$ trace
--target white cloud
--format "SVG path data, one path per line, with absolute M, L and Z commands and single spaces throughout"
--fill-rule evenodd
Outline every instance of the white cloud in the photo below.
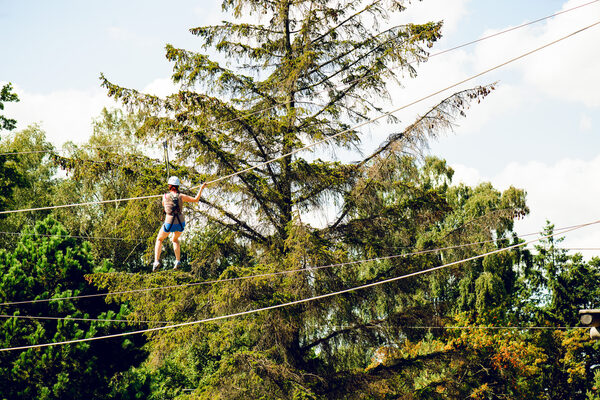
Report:
M 462 183 L 469 186 L 475 186 L 485 181 L 477 169 L 460 164 L 455 164 L 451 166 L 454 171 L 453 179 L 453 183 L 456 184 Z
M 590 107 L 600 107 L 600 91 L 589 89 L 600 87 L 600 53 L 595 50 L 600 37 L 600 26 L 596 26 L 518 61 L 507 68 L 520 73 L 524 83 L 554 98 L 583 104 Z M 540 46 L 549 43 L 575 31 L 596 22 L 600 16 L 600 4 L 594 4 L 589 6 L 557 16 L 540 25 L 534 25 L 503 35 L 499 38 L 482 42 L 477 47 L 475 53 L 475 65 L 477 69 L 482 69 L 516 56 Z M 578 1 L 569 1 L 563 4 L 562 10 L 570 9 L 582 3 Z M 497 31 L 487 31 L 484 36 L 495 32 Z
M 142 89 L 143 93 L 149 94 L 161 97 L 165 97 L 171 94 L 178 92 L 178 86 L 176 86 L 170 78 L 159 78 L 151 82 Z
M 498 190 L 503 190 L 511 186 L 524 189 L 527 193 L 527 201 L 532 213 L 524 219 L 516 223 L 516 229 L 519 234 L 527 234 L 541 231 L 547 219 L 558 228 L 594 221 L 600 218 L 598 203 L 600 196 L 600 185 L 594 183 L 600 182 L 600 155 L 591 160 L 564 159 L 552 165 L 540 162 L 512 163 L 508 165 L 498 174 L 492 177 L 481 176 L 476 169 L 460 165 L 452 165 L 456 172 L 455 177 L 455 182 L 461 181 L 470 185 L 475 185 L 484 181 L 490 181 Z M 563 246 L 571 247 L 600 247 L 600 226 L 591 226 L 565 235 L 566 239 Z M 585 256 L 600 255 L 600 251 L 589 255 L 586 251 Z
M 17 120 L 17 129 L 23 129 L 32 124 L 39 124 L 46 133 L 48 140 L 58 147 L 67 141 L 78 143 L 86 142 L 92 133 L 92 121 L 100 115 L 102 108 L 117 108 L 121 105 L 108 97 L 105 91 L 101 89 L 79 90 L 64 90 L 56 91 L 46 94 L 28 92 L 17 85 L 13 85 L 14 91 L 18 94 L 20 101 L 16 103 L 6 103 L 3 115 Z M 164 97 L 177 91 L 176 87 L 169 78 L 153 80 L 141 90 L 142 92 Z
M 45 130 L 48 140 L 58 146 L 67 141 L 72 141 L 79 143 L 86 142 L 92 132 L 92 120 L 98 117 L 103 107 L 114 107 L 118 106 L 113 100 L 109 98 L 103 90 L 97 89 L 84 91 L 76 90 L 64 90 L 52 92 L 48 94 L 30 93 L 21 88 L 17 85 L 12 85 L 21 102 L 5 104 L 5 115 L 17 120 L 17 128 L 22 129 L 37 122 Z
M 541 51 L 450 90 L 395 114 L 407 125 L 413 121 L 416 114 L 422 114 L 439 101 L 452 93 L 468 87 L 499 81 L 497 88 L 480 104 L 473 105 L 467 112 L 467 118 L 456 119 L 457 126 L 455 130 L 456 134 L 480 134 L 491 121 L 506 117 L 527 119 L 518 109 L 534 104 L 543 107 L 549 98 L 578 103 L 589 107 L 600 106 L 600 90 L 590 90 L 600 86 L 600 53 L 595 50 L 600 34 L 600 25 Z M 474 47 L 469 47 L 432 58 L 427 62 L 418 66 L 418 78 L 405 80 L 403 89 L 392 88 L 393 107 L 401 106 L 483 71 L 574 31 L 597 20 L 600 15 L 600 4 L 595 4 L 557 16 L 550 20 L 523 28 L 480 42 Z M 410 5 L 405 16 L 412 18 L 428 15 L 438 8 L 424 2 Z M 465 12 L 467 1 L 443 3 L 440 10 L 457 7 L 447 20 L 459 22 Z M 582 130 L 591 129 L 591 119 L 582 118 L 579 125 Z M 565 10 L 580 5 L 581 1 L 567 1 L 560 10 Z M 496 33 L 509 27 L 483 32 L 481 37 Z M 414 15 L 410 15 L 411 10 L 416 10 Z

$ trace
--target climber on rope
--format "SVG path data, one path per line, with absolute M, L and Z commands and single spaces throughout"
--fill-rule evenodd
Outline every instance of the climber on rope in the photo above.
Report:
M 173 176 L 168 179 L 169 192 L 164 194 L 162 198 L 162 202 L 166 215 L 164 223 L 157 236 L 155 247 L 155 259 L 152 271 L 156 271 L 160 265 L 160 256 L 164 239 L 168 237 L 171 232 L 173 233 L 172 242 L 176 260 L 174 270 L 180 267 L 180 249 L 179 238 L 184 231 L 185 223 L 185 219 L 182 210 L 183 202 L 198 202 L 201 196 L 203 190 L 206 186 L 206 182 L 202 184 L 196 197 L 192 197 L 179 192 L 180 181 L 178 177 Z

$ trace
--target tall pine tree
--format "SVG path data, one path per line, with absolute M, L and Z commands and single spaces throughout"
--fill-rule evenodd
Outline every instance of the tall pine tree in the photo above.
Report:
M 192 277 L 181 273 L 164 275 L 164 285 L 178 279 L 229 278 L 265 272 L 313 268 L 329 263 L 409 252 L 467 238 L 505 237 L 515 215 L 527 212 L 523 193 L 511 188 L 505 196 L 486 186 L 470 211 L 459 202 L 472 194 L 457 189 L 457 205 L 449 201 L 452 171 L 440 160 L 432 159 L 420 164 L 405 155 L 409 148 L 419 147 L 445 129 L 468 107 L 470 101 L 483 99 L 492 88 L 483 86 L 456 93 L 440 102 L 407 127 L 390 135 L 375 152 L 354 162 L 324 160 L 302 152 L 288 155 L 310 143 L 331 137 L 318 152 L 360 148 L 364 128 L 352 128 L 385 113 L 389 104 L 389 83 L 416 76 L 416 64 L 427 61 L 427 50 L 441 37 L 441 22 L 395 25 L 392 17 L 406 8 L 402 0 L 375 0 L 364 2 L 320 0 L 224 0 L 223 9 L 254 23 L 230 22 L 190 30 L 199 38 L 207 54 L 166 46 L 167 58 L 174 63 L 173 79 L 181 90 L 163 99 L 116 85 L 103 76 L 102 80 L 109 93 L 143 117 L 138 136 L 149 142 L 168 140 L 175 147 L 178 164 L 192 169 L 186 180 L 191 184 L 254 168 L 210 187 L 190 220 L 202 222 L 198 242 L 206 252 L 196 251 Z M 429 320 L 436 301 L 428 280 L 412 280 L 262 314 L 156 334 L 150 339 L 148 367 L 155 370 L 155 380 L 169 371 L 185 372 L 185 383 L 198 398 L 347 398 L 368 393 L 381 398 L 391 371 L 356 372 L 355 368 L 368 366 L 371 354 L 380 346 L 403 342 L 409 334 L 402 325 Z M 338 269 L 321 269 L 269 278 L 225 282 L 214 285 L 127 298 L 140 319 L 162 321 L 192 320 L 272 305 L 372 282 L 435 265 L 441 258 L 426 255 Z M 158 284 L 160 276 L 95 275 L 97 285 L 114 290 Z M 303 222 L 305 213 L 333 206 L 338 215 L 322 228 Z M 176 396 L 180 382 L 161 385 L 161 396 Z M 209 267 L 215 252 L 221 258 L 217 268 Z
M 483 98 L 491 88 L 481 87 L 454 94 L 426 113 L 405 130 L 392 135 L 375 154 L 355 164 L 306 158 L 306 153 L 281 157 L 314 141 L 335 136 L 326 146 L 330 150 L 360 146 L 362 131 L 351 127 L 385 112 L 388 96 L 388 83 L 417 75 L 415 65 L 428 59 L 425 47 L 431 47 L 441 36 L 441 23 L 393 25 L 391 15 L 406 8 L 403 0 L 377 0 L 365 2 L 319 0 L 291 1 L 228 0 L 223 2 L 223 10 L 232 12 L 234 17 L 250 16 L 255 23 L 225 22 L 219 25 L 191 29 L 191 33 L 198 36 L 204 49 L 214 51 L 206 54 L 167 46 L 166 57 L 174 63 L 172 80 L 182 88 L 177 93 L 162 99 L 118 86 L 101 77 L 109 94 L 146 116 L 139 134 L 150 141 L 169 139 L 177 150 L 178 162 L 195 167 L 197 174 L 192 181 L 213 179 L 251 167 L 255 169 L 219 184 L 203 202 L 209 206 L 201 212 L 205 218 L 265 249 L 284 250 L 294 212 L 302 212 L 323 206 L 327 200 L 340 199 L 342 211 L 351 207 L 349 194 L 365 171 L 387 153 L 400 151 L 408 144 L 422 143 L 426 138 L 449 126 L 453 116 L 464 111 L 470 100 Z M 227 62 L 217 62 L 208 54 L 217 55 Z M 333 233 L 340 225 L 335 221 L 329 231 Z M 261 164 L 280 157 L 277 162 Z

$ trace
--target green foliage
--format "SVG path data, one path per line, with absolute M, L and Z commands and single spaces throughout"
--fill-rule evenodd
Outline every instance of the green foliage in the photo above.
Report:
M 0 191 L 0 208 L 5 209 L 23 209 L 47 206 L 51 204 L 57 182 L 56 175 L 56 167 L 52 164 L 48 153 L 55 149 L 46 139 L 45 134 L 38 126 L 34 125 L 10 135 L 0 145 L 0 152 L 26 152 L 22 154 L 0 156 L 2 173 L 0 173 L 2 184 Z M 45 212 L 2 215 L 0 221 L 0 231 L 15 234 L 22 230 L 25 226 L 33 226 L 36 220 L 43 217 L 50 212 Z M 12 249 L 17 240 L 7 240 L 2 247 Z
M 587 393 L 587 400 L 596 400 L 600 399 L 600 392 L 599 394 L 600 386 L 600 370 L 596 370 L 595 372 L 594 370 L 593 381 L 593 387 Z
M 93 343 L 87 343 L 4 352 L 0 353 L 0 373 L 3 377 L 0 387 L 0 397 L 14 399 L 77 399 L 83 397 L 100 399 L 107 398 L 104 388 L 114 372 L 129 368 L 141 354 L 135 341 L 127 339 Z M 85 281 L 84 275 L 96 271 L 108 270 L 108 265 L 98 265 L 93 261 L 89 244 L 65 237 L 67 231 L 55 220 L 47 218 L 35 224 L 33 229 L 26 228 L 13 251 L 0 250 L 0 302 L 11 302 L 36 299 L 48 299 L 96 293 Z M 84 338 L 111 333 L 128 328 L 126 323 L 103 322 L 102 319 L 124 319 L 127 313 L 127 307 L 107 307 L 102 300 L 89 299 L 84 301 L 58 300 L 36 304 L 10 305 L 0 306 L 1 314 L 12 316 L 3 318 L 1 346 L 3 348 Z M 60 317 L 77 318 L 100 318 L 100 321 L 79 321 Z M 59 318 L 54 320 L 35 317 Z
M 294 398 L 352 398 L 350 393 L 370 393 L 371 398 L 381 398 L 384 385 L 392 393 L 405 393 L 391 388 L 408 375 L 398 375 L 395 363 L 365 374 L 360 369 L 368 366 L 375 348 L 408 346 L 407 337 L 420 344 L 424 333 L 407 327 L 414 325 L 430 325 L 453 309 L 440 305 L 456 302 L 461 270 L 441 273 L 434 277 L 402 280 L 379 287 L 277 310 L 154 333 L 149 337 L 147 369 L 154 380 L 167 367 L 172 376 L 186 376 L 186 382 L 177 380 L 153 393 L 171 393 L 184 387 L 194 389 L 189 398 Z M 445 226 L 459 215 L 467 216 L 462 208 L 453 209 L 446 199 L 457 189 L 450 183 L 451 172 L 442 161 L 430 158 L 421 166 L 411 157 L 390 157 L 385 166 L 392 173 L 366 178 L 361 191 L 354 194 L 353 207 L 347 211 L 347 222 L 340 222 L 336 235 L 330 235 L 327 230 L 316 230 L 296 216 L 288 226 L 284 251 L 261 252 L 248 245 L 245 258 L 221 257 L 221 263 L 213 264 L 209 256 L 204 268 L 193 275 L 180 272 L 145 275 L 113 274 L 96 274 L 89 278 L 98 286 L 114 292 L 131 289 L 193 283 L 200 275 L 204 279 L 220 278 L 221 282 L 164 290 L 111 296 L 111 300 L 127 302 L 133 310 L 131 319 L 156 321 L 195 321 L 288 302 L 409 273 L 443 263 L 437 253 L 358 264 L 237 280 L 233 278 L 305 269 L 336 263 L 452 244 L 455 227 L 449 234 Z M 510 280 L 514 256 L 497 255 L 472 266 L 473 284 L 477 289 L 472 311 L 502 306 L 514 288 Z M 501 232 L 512 212 L 493 217 L 501 201 L 489 203 L 469 221 L 469 233 L 479 235 L 493 227 Z M 446 379 L 446 373 L 434 369 L 429 376 L 411 376 L 423 393 Z M 430 351 L 412 352 L 410 364 L 435 363 L 435 356 L 444 354 L 437 343 Z M 202 246 L 218 241 L 227 249 L 226 238 L 208 230 L 192 241 Z M 444 254 L 451 258 L 466 254 L 474 254 L 492 246 L 490 242 L 456 253 L 450 250 Z M 503 197 L 488 186 L 480 195 Z M 479 282 L 489 278 L 493 284 L 481 287 Z M 444 287 L 435 295 L 430 288 Z M 448 372 L 457 369 L 447 364 Z
M 413 158 L 412 151 L 448 129 L 473 101 L 484 99 L 494 86 L 479 87 L 452 94 L 403 129 L 390 135 L 375 152 L 352 163 L 335 160 L 336 151 L 359 148 L 363 128 L 349 129 L 387 110 L 387 82 L 415 76 L 414 61 L 425 62 L 429 48 L 441 37 L 441 23 L 393 25 L 394 14 L 408 6 L 400 0 L 332 3 L 326 0 L 225 0 L 222 7 L 235 16 L 261 17 L 256 24 L 229 22 L 191 29 L 203 50 L 213 49 L 228 62 L 216 62 L 208 55 L 167 45 L 166 56 L 174 64 L 173 79 L 180 91 L 163 99 L 116 85 L 101 77 L 109 95 L 123 102 L 134 114 L 105 110 L 95 124 L 89 147 L 72 147 L 66 156 L 53 155 L 52 161 L 68 173 L 68 179 L 53 181 L 53 170 L 40 156 L 19 169 L 16 158 L 5 166 L 7 180 L 28 189 L 50 183 L 53 203 L 62 204 L 158 194 L 164 189 L 164 163 L 148 156 L 152 146 L 167 139 L 176 156 L 169 167 L 187 186 L 253 168 L 207 189 L 200 205 L 190 209 L 182 254 L 191 270 L 142 274 L 162 215 L 158 199 L 58 210 L 54 213 L 75 235 L 90 237 L 94 246 L 58 235 L 66 231 L 50 218 L 36 225 L 35 236 L 24 236 L 12 251 L 0 251 L 4 298 L 61 296 L 65 293 L 89 293 L 82 276 L 98 288 L 112 292 L 107 304 L 57 301 L 47 305 L 55 315 L 126 315 L 131 322 L 151 327 L 187 322 L 187 326 L 150 332 L 145 336 L 147 356 L 142 364 L 124 362 L 124 354 L 138 355 L 136 343 L 126 340 L 0 355 L 6 397 L 71 398 L 85 380 L 86 397 L 114 399 L 331 399 L 582 398 L 595 395 L 592 370 L 599 362 L 596 343 L 588 343 L 582 330 L 498 329 L 503 326 L 533 324 L 541 328 L 574 324 L 578 307 L 595 307 L 600 294 L 600 258 L 586 263 L 580 255 L 570 256 L 554 246 L 559 240 L 546 239 L 535 250 L 513 249 L 423 275 L 282 308 L 228 318 L 223 317 L 392 279 L 523 242 L 513 233 L 514 220 L 529 214 L 524 191 L 512 187 L 502 192 L 485 182 L 474 187 L 452 184 L 453 171 L 441 158 Z M 11 318 L 6 321 L 6 346 L 105 333 L 125 326 L 67 321 L 53 324 Z M 296 152 L 308 143 L 325 139 L 333 157 L 325 161 L 322 147 L 309 157 Z M 310 223 L 316 213 L 327 208 L 335 217 L 322 224 Z M 11 188 L 0 201 L 15 202 L 24 197 Z M 33 127 L 24 137 L 31 143 L 44 144 Z M 93 259 L 108 258 L 112 263 L 96 266 Z M 41 314 L 46 308 L 36 307 L 26 312 Z

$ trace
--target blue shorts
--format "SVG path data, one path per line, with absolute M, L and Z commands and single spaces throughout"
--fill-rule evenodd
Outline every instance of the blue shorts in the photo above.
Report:
M 164 223 L 161 229 L 165 232 L 183 232 L 185 227 L 185 222 L 180 223 L 182 224 L 174 224 Z

